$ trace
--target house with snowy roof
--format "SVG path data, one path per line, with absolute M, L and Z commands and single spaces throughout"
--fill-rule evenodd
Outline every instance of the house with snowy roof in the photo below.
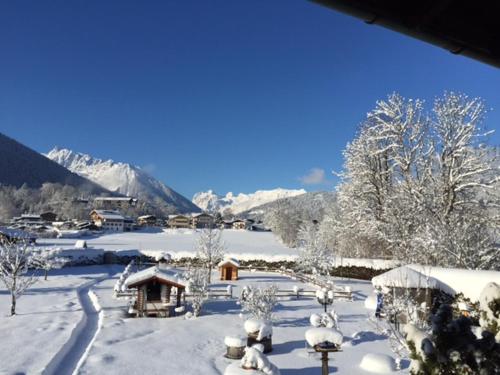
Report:
M 220 280 L 238 280 L 238 272 L 240 265 L 240 264 L 236 259 L 232 258 L 226 258 L 219 263 L 218 266 L 220 274 Z
M 127 289 L 136 289 L 136 298 L 129 313 L 133 314 L 138 317 L 168 317 L 175 316 L 176 310 L 185 304 L 185 282 L 174 269 L 162 268 L 157 265 L 138 272 L 131 275 L 125 280 L 124 284 Z
M 168 220 L 168 226 L 171 228 L 176 228 L 174 229 L 183 228 L 190 228 L 191 226 L 191 217 L 184 215 L 179 215 L 181 214 L 177 215 L 169 215 Z
M 214 222 L 214 217 L 211 215 L 207 213 L 196 213 L 192 215 L 192 219 L 191 223 L 193 228 L 207 228 L 213 226 Z
M 103 230 L 122 232 L 125 230 L 125 218 L 120 212 L 113 210 L 93 210 L 90 214 L 90 218 L 97 227 Z

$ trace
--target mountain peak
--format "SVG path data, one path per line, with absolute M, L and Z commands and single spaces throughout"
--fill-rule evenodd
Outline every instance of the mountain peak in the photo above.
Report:
M 304 189 L 296 189 L 298 190 L 278 188 L 271 190 L 259 190 L 253 193 L 246 194 L 244 193 L 240 193 L 236 195 L 229 191 L 225 196 L 216 195 L 212 190 L 196 193 L 193 197 L 193 203 L 195 204 L 203 210 L 208 211 L 222 212 L 229 209 L 234 215 L 248 210 L 252 208 L 284 198 L 291 197 L 307 193 Z
M 179 212 L 196 212 L 200 209 L 187 199 L 161 182 L 155 179 L 142 169 L 131 164 L 120 162 L 116 162 L 110 159 L 106 160 L 95 158 L 88 154 L 73 151 L 66 148 L 55 148 L 46 154 L 47 157 L 75 173 L 97 183 L 111 191 L 115 191 L 128 196 L 133 196 L 138 198 L 155 204 L 159 201 L 164 203 Z

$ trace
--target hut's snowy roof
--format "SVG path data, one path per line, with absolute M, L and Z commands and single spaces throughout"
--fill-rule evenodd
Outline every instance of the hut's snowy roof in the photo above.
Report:
M 220 267 L 228 263 L 229 263 L 235 266 L 236 267 L 240 267 L 240 265 L 239 261 L 234 258 L 225 258 L 225 259 L 218 263 L 218 267 Z
M 426 275 L 407 266 L 403 266 L 394 269 L 372 278 L 372 284 L 376 287 L 388 287 L 411 288 L 421 288 L 438 289 L 438 281 L 432 277 Z
M 151 267 L 135 273 L 131 275 L 126 279 L 124 284 L 126 287 L 130 287 L 142 282 L 147 281 L 154 278 L 170 283 L 178 284 L 184 287 L 185 281 L 181 279 L 179 273 L 172 269 L 163 269 L 156 266 Z

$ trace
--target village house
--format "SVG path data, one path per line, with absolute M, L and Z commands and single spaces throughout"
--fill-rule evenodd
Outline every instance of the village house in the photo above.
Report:
M 185 287 L 184 282 L 177 277 L 177 273 L 173 270 L 154 266 L 133 274 L 125 280 L 125 286 L 129 289 L 136 289 L 136 299 L 128 312 L 138 317 L 168 317 L 175 316 L 176 310 L 185 304 Z
M 46 222 L 52 223 L 52 222 L 56 221 L 58 215 L 52 212 L 44 212 L 40 214 L 41 219 Z
M 207 228 L 213 226 L 214 222 L 214 218 L 212 215 L 205 213 L 197 213 L 192 215 L 192 223 L 191 223 L 193 228 Z
M 156 216 L 152 215 L 144 215 L 138 217 L 137 222 L 139 226 L 154 226 L 157 224 L 157 220 Z
M 103 230 L 116 231 L 121 232 L 125 231 L 130 224 L 125 222 L 125 217 L 117 211 L 111 210 L 93 210 L 90 214 L 90 218 L 97 227 Z
M 218 266 L 220 274 L 220 280 L 238 280 L 238 272 L 240 265 L 240 264 L 236 259 L 232 258 L 226 258 L 218 264 Z
M 247 228 L 247 223 L 245 220 L 239 219 L 237 219 L 232 222 L 232 229 L 242 230 Z
M 191 228 L 191 218 L 187 216 L 183 215 L 169 215 L 168 220 L 168 226 L 171 228 L 176 228 L 174 229 L 183 228 Z
M 132 197 L 96 197 L 94 200 L 94 207 L 102 209 L 110 209 L 125 208 L 130 207 L 136 205 L 138 200 Z

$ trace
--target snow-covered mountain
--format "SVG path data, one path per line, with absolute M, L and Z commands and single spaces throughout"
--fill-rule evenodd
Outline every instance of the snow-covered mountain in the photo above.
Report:
M 220 212 L 222 213 L 230 210 L 231 214 L 237 214 L 276 200 L 300 195 L 306 193 L 305 189 L 291 190 L 279 188 L 278 189 L 268 190 L 259 190 L 254 193 L 248 194 L 241 193 L 235 196 L 231 191 L 224 196 L 218 195 L 211 190 L 204 192 L 200 192 L 194 195 L 192 202 L 203 210 L 213 212 Z
M 80 153 L 67 149 L 55 148 L 45 155 L 45 156 L 63 166 L 71 171 L 96 183 L 111 191 L 117 192 L 128 196 L 132 196 L 151 203 L 162 202 L 174 208 L 179 212 L 197 212 L 201 210 L 186 198 L 173 190 L 147 173 L 139 167 L 126 163 L 98 159 L 86 154 Z

